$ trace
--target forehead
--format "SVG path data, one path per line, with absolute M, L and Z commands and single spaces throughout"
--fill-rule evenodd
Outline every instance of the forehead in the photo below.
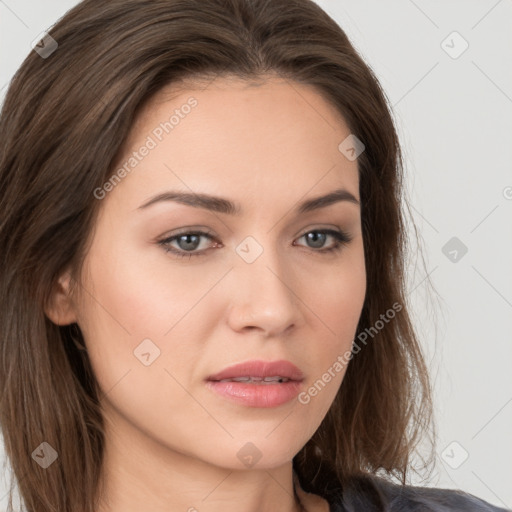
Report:
M 217 78 L 209 81 L 170 86 L 159 91 L 145 106 L 135 121 L 113 172 L 124 166 L 129 171 L 114 193 L 119 193 L 122 188 L 127 194 L 137 196 L 138 205 L 132 204 L 133 208 L 139 206 L 143 199 L 166 188 L 208 193 L 239 198 L 241 192 L 254 198 L 264 192 L 284 201 L 287 195 L 296 201 L 310 190 L 313 197 L 342 185 L 357 197 L 358 193 L 357 161 L 348 161 L 337 147 L 351 132 L 340 114 L 314 87 L 278 78 L 269 78 L 264 81 L 250 82 L 236 78 Z

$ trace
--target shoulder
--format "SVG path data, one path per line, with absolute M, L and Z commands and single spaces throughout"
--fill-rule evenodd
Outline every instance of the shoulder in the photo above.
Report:
M 471 494 L 454 489 L 426 487 L 403 485 L 386 482 L 387 491 L 390 498 L 390 507 L 393 512 L 417 511 L 456 512 L 505 512 L 508 510 L 491 504 Z
M 360 509 L 365 510 L 380 510 L 388 512 L 512 512 L 512 510 L 493 505 L 473 495 L 460 490 L 406 485 L 392 482 L 376 476 L 369 476 L 355 486 L 340 492 L 331 504 L 331 512 L 343 512 L 356 511 Z

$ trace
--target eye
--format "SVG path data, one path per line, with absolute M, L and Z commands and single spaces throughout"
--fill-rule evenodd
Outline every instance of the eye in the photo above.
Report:
M 180 233 L 159 241 L 158 243 L 163 246 L 165 251 L 178 257 L 193 256 L 199 256 L 204 255 L 205 250 L 197 252 L 190 252 L 196 249 L 200 245 L 199 242 L 202 236 L 210 240 L 214 240 L 214 238 L 209 232 L 199 231 L 185 231 Z M 178 249 L 169 245 L 175 241 L 178 243 Z
M 204 249 L 200 251 L 196 251 L 199 245 L 202 237 L 212 240 L 217 240 L 211 233 L 203 231 L 183 231 L 183 232 L 164 239 L 157 242 L 162 246 L 166 252 L 171 253 L 175 256 L 180 257 L 184 257 L 201 256 L 205 255 L 208 249 Z M 346 245 L 352 241 L 352 237 L 347 232 L 328 229 L 320 229 L 316 230 L 310 230 L 299 238 L 305 238 L 312 246 L 313 252 L 324 253 L 329 253 L 339 251 Z M 325 244 L 325 240 L 329 237 L 334 238 L 334 244 L 325 249 L 318 249 Z M 171 246 L 172 242 L 176 242 L 178 248 Z
M 335 242 L 333 246 L 314 252 L 326 253 L 335 252 L 340 250 L 346 245 L 352 241 L 352 237 L 347 233 L 343 231 L 339 231 L 328 229 L 321 229 L 309 231 L 300 237 L 299 239 L 304 237 L 313 244 L 313 248 L 317 248 L 325 243 L 326 238 L 330 236 L 334 238 Z

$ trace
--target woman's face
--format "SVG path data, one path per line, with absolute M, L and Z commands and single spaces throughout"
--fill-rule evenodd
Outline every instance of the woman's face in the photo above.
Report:
M 316 431 L 332 403 L 347 369 L 336 364 L 351 347 L 365 297 L 366 279 L 359 203 L 346 200 L 312 204 L 306 211 L 299 211 L 301 203 L 343 189 L 359 200 L 357 159 L 347 157 L 338 147 L 351 133 L 344 122 L 313 88 L 273 78 L 259 86 L 225 78 L 213 81 L 205 89 L 163 90 L 149 104 L 138 119 L 113 172 L 118 177 L 95 193 L 102 206 L 84 268 L 83 283 L 74 308 L 101 391 L 105 416 L 119 438 L 135 448 L 140 440 L 156 454 L 177 453 L 225 468 L 273 467 L 290 461 Z M 245 402 L 222 395 L 207 384 L 207 378 L 230 366 L 254 360 L 291 362 L 304 374 L 300 384 L 272 384 L 272 399 L 260 384 L 231 384 L 231 389 L 245 390 L 259 386 L 260 403 L 250 389 Z M 192 201 L 159 200 L 142 207 L 158 195 L 172 192 L 190 194 Z M 352 240 L 329 253 L 324 251 L 339 244 L 334 234 L 322 230 L 347 233 Z M 219 197 L 223 201 L 193 201 L 196 193 Z M 292 398 L 282 403 L 284 386 L 296 389 Z M 228 212 L 227 201 L 234 203 L 239 213 Z M 158 242 L 191 232 L 196 234 L 178 237 L 164 245 Z

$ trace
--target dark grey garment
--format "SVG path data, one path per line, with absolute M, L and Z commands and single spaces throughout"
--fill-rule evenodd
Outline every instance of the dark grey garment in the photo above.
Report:
M 330 505 L 331 512 L 512 512 L 512 509 L 502 508 L 491 504 L 471 494 L 458 490 L 439 488 L 402 485 L 375 476 L 360 481 L 357 486 L 346 489 L 342 492 L 340 488 L 331 491 L 326 498 Z

